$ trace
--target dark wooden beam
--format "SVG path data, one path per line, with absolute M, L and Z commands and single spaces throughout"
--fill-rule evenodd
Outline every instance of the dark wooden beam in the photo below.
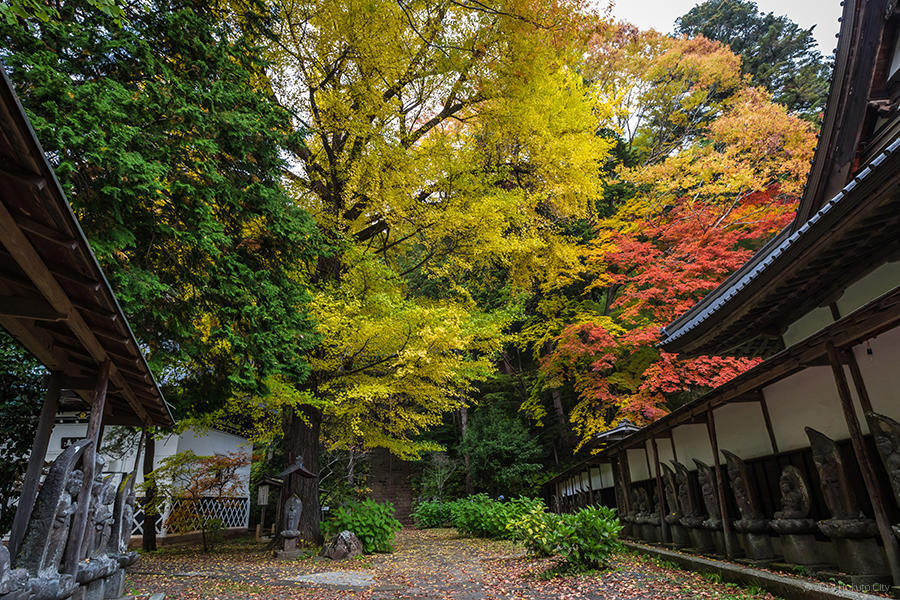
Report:
M 655 469 L 656 487 L 658 502 L 658 510 L 662 533 L 663 543 L 668 543 L 672 541 L 669 530 L 669 526 L 665 519 L 665 509 L 663 487 L 660 464 L 658 454 L 656 439 L 651 437 L 651 445 L 653 453 L 654 465 Z
M 83 484 L 79 493 L 76 510 L 72 517 L 68 541 L 65 548 L 61 572 L 75 576 L 78 565 L 82 558 L 82 545 L 88 525 L 87 521 L 90 509 L 92 485 L 95 475 L 94 471 L 96 458 L 100 442 L 99 438 L 110 376 L 111 364 L 108 360 L 102 363 L 96 381 L 91 403 L 91 409 L 86 436 L 90 443 L 85 448 L 82 460 Z
M 28 298 L 13 296 L 2 296 L 0 299 L 0 317 L 9 317 L 13 318 L 55 322 L 64 321 L 68 315 L 55 311 L 45 300 L 38 298 Z
M 53 371 L 47 381 L 47 388 L 30 454 L 23 485 L 13 522 L 9 543 L 10 556 L 16 556 L 25 534 L 37 494 L 40 475 L 54 424 L 54 420 L 58 407 L 61 387 L 60 382 L 61 377 L 59 373 Z
M 774 455 L 778 455 L 779 451 L 775 434 L 774 433 L 773 426 L 768 408 L 767 401 L 761 389 L 758 393 L 758 398 L 766 429 L 770 440 L 770 444 Z
M 900 552 L 897 541 L 892 531 L 885 506 L 883 494 L 864 443 L 862 431 L 857 416 L 839 352 L 833 343 L 828 341 L 826 347 L 831 362 L 833 375 L 849 432 L 852 446 L 862 475 L 863 481 L 871 501 L 876 522 L 885 550 L 894 584 L 900 586 Z
M 74 251 L 77 247 L 77 241 L 53 228 L 30 218 L 18 212 L 16 219 L 22 229 L 25 231 L 64 248 L 70 251 Z
M 26 185 L 37 190 L 41 190 L 46 187 L 47 182 L 45 178 L 41 175 L 5 166 L 0 168 L 0 177 L 22 184 Z
M 717 437 L 713 410 L 709 409 L 707 413 L 707 424 L 708 432 L 713 454 L 716 479 L 720 511 L 720 517 L 722 521 L 723 533 L 727 555 L 729 559 L 733 558 L 734 554 L 732 534 L 731 530 L 732 526 L 728 515 L 724 482 L 720 461 Z

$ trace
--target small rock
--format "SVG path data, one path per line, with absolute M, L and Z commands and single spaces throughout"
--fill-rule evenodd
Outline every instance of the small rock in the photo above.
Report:
M 361 555 L 363 551 L 361 543 L 357 536 L 348 530 L 343 530 L 326 543 L 321 554 L 333 560 L 339 560 L 356 556 Z

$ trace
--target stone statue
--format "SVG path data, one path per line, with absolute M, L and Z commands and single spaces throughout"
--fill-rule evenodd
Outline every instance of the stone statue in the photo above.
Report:
M 782 520 L 801 519 L 808 519 L 811 506 L 810 494 L 806 483 L 800 470 L 792 465 L 788 465 L 783 470 L 779 482 L 781 497 L 781 510 L 774 513 L 774 518 Z
M 698 469 L 698 477 L 701 489 L 701 495 L 707 512 L 709 527 L 718 528 L 721 524 L 721 515 L 719 507 L 718 494 L 715 473 L 711 467 L 698 459 L 693 459 Z
M 819 475 L 822 494 L 833 519 L 840 520 L 860 518 L 861 514 L 854 493 L 848 481 L 842 458 L 834 441 L 823 434 L 807 426 L 805 429 L 811 444 L 813 459 Z
M 642 517 L 650 515 L 651 511 L 651 507 L 648 494 L 644 488 L 635 486 L 635 490 L 634 494 L 636 501 L 637 515 Z
M 672 462 L 675 467 L 675 479 L 677 487 L 678 504 L 682 517 L 693 517 L 698 516 L 689 474 L 686 467 L 682 464 L 673 460 Z
M 739 511 L 743 520 L 758 520 L 763 518 L 756 489 L 752 484 L 746 464 L 740 457 L 727 450 L 720 450 L 725 457 L 730 482 Z
M 68 447 L 53 462 L 40 490 L 34 505 L 24 538 L 15 557 L 15 566 L 26 569 L 30 577 L 44 576 L 57 574 L 63 551 L 67 542 L 71 517 L 76 507 L 76 500 L 82 484 L 81 471 L 73 469 L 90 441 L 82 440 Z
M 895 499 L 900 505 L 900 423 L 888 417 L 872 412 L 866 414 L 870 430 L 873 435 L 876 446 L 888 476 Z
M 875 539 L 878 533 L 875 521 L 866 517 L 861 511 L 848 477 L 842 457 L 834 441 L 814 429 L 807 427 L 806 432 L 810 441 L 813 459 L 819 474 L 821 491 L 832 518 L 818 522 L 819 531 L 831 539 L 835 547 L 839 569 L 846 573 L 860 575 L 884 575 L 887 571 L 884 555 Z
M 665 495 L 668 506 L 667 521 L 672 517 L 677 518 L 681 516 L 681 511 L 678 502 L 678 494 L 676 481 L 674 472 L 665 464 L 661 464 Z
M 285 504 L 284 529 L 280 533 L 281 536 L 287 538 L 295 538 L 300 536 L 299 528 L 299 522 L 302 510 L 302 502 L 297 495 L 292 495 Z
M 0 596 L 5 600 L 17 600 L 27 598 L 28 572 L 24 569 L 12 569 L 9 552 L 5 545 L 0 542 Z

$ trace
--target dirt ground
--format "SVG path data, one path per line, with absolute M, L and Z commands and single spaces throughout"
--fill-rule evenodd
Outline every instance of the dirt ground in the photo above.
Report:
M 618 554 L 606 570 L 587 575 L 550 577 L 545 574 L 554 564 L 552 560 L 526 557 L 522 547 L 510 543 L 458 537 L 454 530 L 404 530 L 398 534 L 395 553 L 360 557 L 337 562 L 315 557 L 291 561 L 276 560 L 264 545 L 249 539 L 230 540 L 209 554 L 202 554 L 197 546 L 172 547 L 144 556 L 128 571 L 127 592 L 142 600 L 162 591 L 168 599 L 304 599 L 329 600 L 573 600 L 626 599 L 673 600 L 678 599 L 773 600 L 768 593 L 721 583 L 712 577 L 681 570 L 646 557 L 628 553 Z M 325 583 L 310 583 L 296 580 L 311 575 Z M 338 587 L 334 583 L 348 583 L 357 587 Z

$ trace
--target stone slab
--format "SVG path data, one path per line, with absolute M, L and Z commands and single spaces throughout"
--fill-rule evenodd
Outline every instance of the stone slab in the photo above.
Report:
M 345 589 L 362 589 L 372 587 L 377 583 L 373 574 L 368 571 L 331 571 L 308 574 L 292 577 L 286 580 L 300 583 Z

